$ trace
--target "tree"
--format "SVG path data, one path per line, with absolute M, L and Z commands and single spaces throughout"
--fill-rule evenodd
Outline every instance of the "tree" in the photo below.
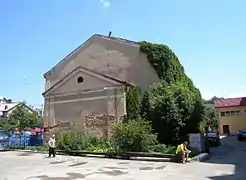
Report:
M 155 70 L 161 81 L 150 87 L 145 93 L 142 104 L 141 115 L 150 122 L 154 130 L 158 135 L 158 140 L 162 143 L 176 145 L 178 142 L 187 138 L 188 133 L 193 133 L 200 132 L 200 126 L 203 119 L 204 107 L 200 92 L 194 85 L 191 79 L 185 74 L 183 66 L 180 63 L 177 57 L 168 46 L 160 44 L 154 44 L 147 42 L 142 42 L 140 48 L 141 51 L 147 55 L 149 62 Z
M 2 129 L 7 135 L 9 132 L 9 131 L 15 128 L 19 127 L 20 123 L 18 120 L 16 121 L 13 120 L 8 118 L 0 118 L 0 129 Z
M 215 99 L 216 100 L 220 100 L 225 98 L 221 97 L 213 96 L 212 98 L 208 100 L 204 100 L 204 103 L 207 104 L 214 104 Z
M 21 104 L 16 107 L 16 108 L 10 115 L 7 119 L 12 122 L 19 122 L 19 126 L 20 130 L 23 130 L 27 128 L 31 128 L 36 127 L 41 125 L 42 121 L 41 119 L 36 112 L 31 112 L 24 106 L 26 105 Z
M 204 115 L 207 121 L 209 121 L 212 128 L 214 129 L 218 129 L 218 118 L 215 114 L 215 109 L 213 104 L 205 104 L 204 107 L 205 105 L 204 111 Z
M 136 119 L 140 117 L 140 89 L 137 87 L 127 87 L 126 90 L 126 108 L 127 116 L 127 120 L 131 120 Z
M 193 133 L 199 132 L 201 119 L 200 117 L 201 111 L 198 111 L 198 108 L 202 109 L 203 108 L 202 104 L 198 104 L 199 101 L 196 100 L 196 94 L 189 89 L 189 87 L 184 85 L 180 83 L 169 85 L 165 81 L 153 85 L 146 93 L 149 95 L 145 95 L 146 99 L 144 100 L 143 104 L 148 104 L 148 108 L 143 111 L 149 115 L 144 118 L 151 122 L 153 128 L 158 135 L 159 142 L 166 144 L 170 144 L 174 145 L 187 138 L 188 133 Z

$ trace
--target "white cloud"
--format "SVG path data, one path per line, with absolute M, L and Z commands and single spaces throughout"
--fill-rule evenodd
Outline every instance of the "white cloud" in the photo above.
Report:
M 108 8 L 111 4 L 110 0 L 100 0 L 103 6 L 103 7 Z

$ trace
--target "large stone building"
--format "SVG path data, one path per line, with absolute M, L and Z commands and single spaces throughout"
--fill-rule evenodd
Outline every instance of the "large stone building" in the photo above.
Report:
M 121 122 L 126 113 L 125 90 L 126 86 L 139 86 L 141 90 L 142 94 L 150 85 L 159 80 L 157 74 L 148 61 L 147 57 L 144 53 L 140 52 L 140 44 L 135 42 L 124 39 L 108 36 L 98 35 L 94 35 L 85 42 L 69 54 L 50 70 L 44 74 L 45 79 L 44 106 L 44 125 L 50 127 L 54 127 L 58 130 L 62 128 L 67 129 L 75 128 L 88 133 L 103 136 L 107 136 L 110 130 L 110 124 Z

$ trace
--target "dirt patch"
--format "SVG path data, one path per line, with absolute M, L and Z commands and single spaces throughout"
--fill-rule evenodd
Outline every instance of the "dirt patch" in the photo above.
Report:
M 20 156 L 30 156 L 34 154 L 34 152 L 30 152 L 32 151 L 28 152 L 23 152 L 17 155 Z
M 124 165 L 125 164 L 129 164 L 129 162 L 120 162 L 117 164 L 121 165 L 120 164 Z
M 126 169 L 127 169 L 129 168 L 117 167 L 112 167 L 107 166 L 103 167 L 103 168 L 115 170 L 113 169 L 118 170 L 123 169 L 121 170 Z
M 50 177 L 46 175 L 43 175 L 30 177 L 27 179 L 37 178 L 41 180 L 72 180 L 79 179 L 83 179 L 87 176 L 80 173 L 67 173 L 68 176 L 66 177 Z
M 138 169 L 143 170 L 153 170 L 155 168 L 153 167 L 141 167 Z
M 97 174 L 104 174 L 110 176 L 118 176 L 126 174 L 128 174 L 128 172 L 118 170 L 114 170 L 110 171 L 100 170 L 102 171 L 97 172 Z
M 83 165 L 89 163 L 87 162 L 78 162 L 80 163 L 75 163 L 68 166 L 70 167 L 74 167 Z
M 167 166 L 158 166 L 160 167 L 156 167 L 155 169 L 160 170 L 165 168 Z
M 50 162 L 50 164 L 61 164 L 67 161 L 56 161 L 54 162 Z

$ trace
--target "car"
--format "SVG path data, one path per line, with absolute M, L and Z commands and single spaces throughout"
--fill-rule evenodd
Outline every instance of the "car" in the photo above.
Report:
M 246 130 L 239 130 L 237 135 L 237 139 L 240 141 L 246 140 Z
M 211 147 L 212 146 L 219 146 L 221 144 L 219 134 L 218 132 L 212 132 L 214 131 L 210 132 L 206 132 L 205 134 L 205 138 Z

